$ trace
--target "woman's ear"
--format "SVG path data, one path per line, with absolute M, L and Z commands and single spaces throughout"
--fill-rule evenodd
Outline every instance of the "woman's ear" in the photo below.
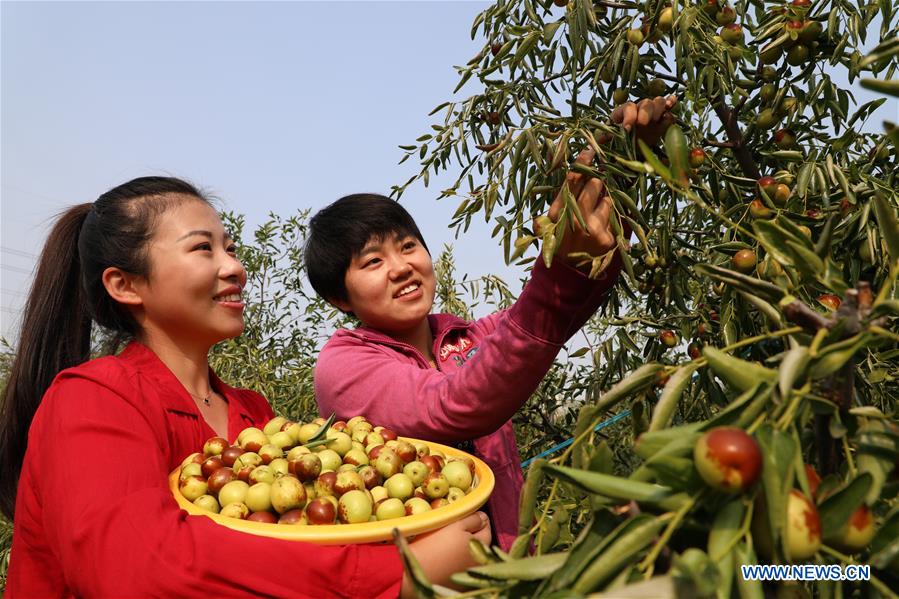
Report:
M 327 298 L 326 301 L 333 306 L 340 310 L 341 312 L 348 313 L 352 311 L 349 302 L 343 300 L 339 300 L 331 298 Z
M 137 277 L 118 268 L 114 267 L 108 267 L 102 274 L 101 278 L 104 286 L 108 294 L 117 302 L 128 305 L 137 306 L 142 305 L 142 298 L 139 293 L 136 285 Z

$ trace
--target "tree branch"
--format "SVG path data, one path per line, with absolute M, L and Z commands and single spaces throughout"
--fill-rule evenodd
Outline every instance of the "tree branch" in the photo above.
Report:
M 815 332 L 822 328 L 831 329 L 835 322 L 825 317 L 811 309 L 806 304 L 799 300 L 795 300 L 782 307 L 783 315 L 791 322 L 802 327 L 808 331 Z
M 714 104 L 716 113 L 721 121 L 728 136 L 733 145 L 733 151 L 736 159 L 744 173 L 751 179 L 756 180 L 761 177 L 758 167 L 747 148 L 743 144 L 743 138 L 736 119 L 737 112 L 726 107 L 723 99 Z

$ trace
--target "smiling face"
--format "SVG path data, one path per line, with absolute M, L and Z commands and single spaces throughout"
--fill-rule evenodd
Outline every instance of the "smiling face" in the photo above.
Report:
M 373 237 L 359 253 L 353 257 L 345 275 L 347 300 L 333 300 L 334 305 L 346 312 L 353 312 L 364 325 L 399 337 L 422 325 L 432 308 L 436 286 L 434 271 L 430 255 L 418 239 L 410 235 L 390 235 L 381 240 Z
M 246 283 L 246 271 L 236 257 L 235 246 L 214 209 L 205 202 L 187 198 L 159 216 L 148 245 L 149 275 L 133 282 L 139 300 L 135 315 L 145 335 L 159 335 L 194 346 L 211 346 L 223 340 L 239 335 L 244 329 L 242 291 Z

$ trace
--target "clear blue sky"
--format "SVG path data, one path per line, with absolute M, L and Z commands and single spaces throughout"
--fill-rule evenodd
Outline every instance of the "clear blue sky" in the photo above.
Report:
M 146 2 L 1 2 L 2 67 L 0 162 L 2 182 L 0 246 L 1 334 L 9 338 L 29 284 L 31 271 L 52 217 L 68 205 L 92 200 L 104 190 L 135 176 L 166 173 L 184 177 L 222 197 L 227 208 L 246 214 L 250 224 L 261 222 L 269 212 L 287 215 L 302 207 L 318 208 L 346 193 L 365 191 L 388 192 L 391 185 L 405 181 L 416 169 L 413 161 L 397 166 L 402 154 L 397 145 L 411 142 L 429 127 L 428 111 L 447 98 L 458 80 L 452 65 L 465 63 L 479 48 L 468 36 L 472 20 L 487 2 Z M 432 179 L 432 187 L 414 186 L 402 201 L 418 221 L 432 250 L 454 238 L 446 226 L 458 202 L 433 200 L 449 179 Z M 501 251 L 482 223 L 455 243 L 459 270 L 474 276 L 493 272 L 512 280 L 515 272 L 502 265 Z M 878 132 L 882 118 L 898 119 L 899 105 L 893 99 L 869 123 Z

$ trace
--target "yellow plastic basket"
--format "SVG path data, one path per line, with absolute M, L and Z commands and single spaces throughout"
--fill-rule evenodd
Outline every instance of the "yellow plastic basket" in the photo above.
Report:
M 250 534 L 281 539 L 328 545 L 333 544 L 353 544 L 391 541 L 393 528 L 397 528 L 405 536 L 420 534 L 437 529 L 460 519 L 478 510 L 489 498 L 495 483 L 494 475 L 486 463 L 472 455 L 457 449 L 436 443 L 403 438 L 411 442 L 425 443 L 431 451 L 443 453 L 447 458 L 466 456 L 474 461 L 475 466 L 474 487 L 467 495 L 451 504 L 420 514 L 387 520 L 353 524 L 317 525 L 281 525 L 242 520 L 211 513 L 200 508 L 182 496 L 178 488 L 179 468 L 169 475 L 169 486 L 179 506 L 191 515 L 207 517 L 217 523 L 232 529 Z

